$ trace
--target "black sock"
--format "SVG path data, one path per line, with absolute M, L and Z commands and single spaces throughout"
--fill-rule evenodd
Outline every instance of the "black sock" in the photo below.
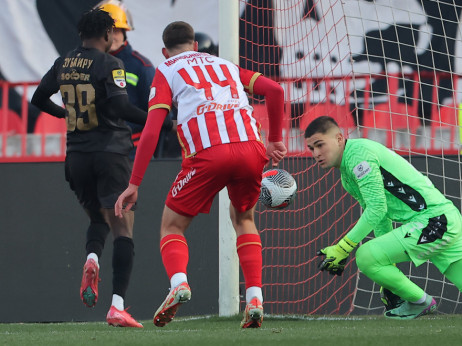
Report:
M 132 269 L 133 265 L 134 255 L 134 244 L 131 238 L 121 236 L 115 239 L 114 243 L 112 264 L 113 268 L 113 294 L 116 294 L 124 298 L 127 290 Z
M 107 236 L 110 231 L 108 224 L 104 223 L 96 223 L 92 222 L 89 227 L 87 231 L 87 237 L 86 248 L 87 254 L 94 253 L 100 258 L 102 254 L 104 248 L 105 240 Z

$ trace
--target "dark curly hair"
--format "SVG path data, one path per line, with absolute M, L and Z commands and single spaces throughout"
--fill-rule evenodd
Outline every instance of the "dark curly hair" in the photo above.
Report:
M 104 37 L 107 31 L 111 29 L 114 25 L 114 21 L 108 12 L 102 10 L 97 8 L 84 13 L 78 23 L 77 27 L 81 40 L 95 38 L 99 38 Z

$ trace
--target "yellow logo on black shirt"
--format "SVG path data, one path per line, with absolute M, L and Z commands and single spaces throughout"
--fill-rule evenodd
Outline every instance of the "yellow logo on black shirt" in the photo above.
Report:
M 126 86 L 125 72 L 123 69 L 119 69 L 117 70 L 113 70 L 112 73 L 114 82 L 117 86 L 121 88 L 125 88 Z

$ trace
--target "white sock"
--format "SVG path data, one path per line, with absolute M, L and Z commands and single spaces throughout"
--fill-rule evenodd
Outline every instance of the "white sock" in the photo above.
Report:
M 121 311 L 125 310 L 124 309 L 124 299 L 120 296 L 116 294 L 113 294 L 112 299 L 112 303 L 111 305 L 115 307 L 117 309 Z
M 425 302 L 427 297 L 427 295 L 428 294 L 424 293 L 423 297 L 418 300 L 414 302 L 410 302 L 413 304 L 421 304 Z
M 187 275 L 184 273 L 179 272 L 181 273 L 176 273 L 171 277 L 170 282 L 171 289 L 173 289 L 180 285 L 181 283 L 186 282 L 187 282 Z
M 263 300 L 262 291 L 261 287 L 253 286 L 251 287 L 249 287 L 246 291 L 246 302 L 247 304 L 250 303 L 250 300 L 255 297 L 258 298 L 263 304 Z
M 98 269 L 99 267 L 98 257 L 95 253 L 91 253 L 87 255 L 87 260 L 89 259 L 93 259 L 96 263 L 98 265 Z

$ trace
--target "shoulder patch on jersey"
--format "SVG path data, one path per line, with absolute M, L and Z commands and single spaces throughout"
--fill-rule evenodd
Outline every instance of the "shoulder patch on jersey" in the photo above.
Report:
M 113 70 L 112 73 L 113 78 L 114 82 L 117 86 L 121 88 L 125 88 L 126 87 L 126 83 L 125 72 L 123 69 L 119 69 L 117 70 Z
M 149 99 L 149 101 L 155 97 L 156 93 L 156 89 L 155 87 L 151 87 L 149 97 L 148 101 Z
M 365 176 L 370 173 L 371 169 L 370 166 L 367 161 L 363 161 L 356 166 L 354 167 L 353 172 L 358 180 L 362 179 Z

